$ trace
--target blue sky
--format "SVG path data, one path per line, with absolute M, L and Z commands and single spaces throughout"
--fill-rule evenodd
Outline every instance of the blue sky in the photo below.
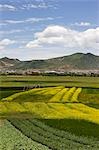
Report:
M 1 0 L 0 3 L 0 45 L 1 57 L 5 57 L 16 58 L 23 60 L 36 59 L 43 59 L 72 54 L 78 52 L 83 52 L 85 53 L 90 52 L 94 54 L 99 55 L 99 0 Z

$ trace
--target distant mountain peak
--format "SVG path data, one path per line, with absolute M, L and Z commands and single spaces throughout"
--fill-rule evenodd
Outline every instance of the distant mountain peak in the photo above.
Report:
M 15 58 L 16 59 L 5 57 L 1 58 L 0 60 L 4 60 L 2 61 L 6 60 L 4 61 L 9 60 L 14 60 L 21 61 L 19 59 Z
M 0 59 L 5 60 L 10 59 L 7 57 L 4 57 Z
M 17 59 L 10 59 L 7 57 L 1 58 L 0 61 L 0 68 L 13 69 L 19 69 L 23 70 L 28 69 L 35 69 L 48 70 L 52 70 L 63 69 L 65 72 L 68 68 L 68 70 L 74 69 L 79 70 L 83 69 L 88 70 L 95 70 L 93 69 L 99 70 L 99 56 L 95 56 L 94 54 L 90 53 L 74 53 L 76 54 L 54 58 L 43 60 L 35 60 L 25 61 L 21 61 Z
M 85 54 L 87 55 L 93 55 L 93 54 L 88 52 L 88 53 Z

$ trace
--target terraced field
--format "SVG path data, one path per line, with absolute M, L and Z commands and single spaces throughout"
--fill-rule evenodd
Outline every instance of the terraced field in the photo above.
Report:
M 22 91 L 12 94 L 8 94 L 8 97 L 1 98 L 0 103 L 0 116 L 1 120 L 0 125 L 0 150 L 10 150 L 14 149 L 21 150 L 34 150 L 38 149 L 43 150 L 49 149 L 56 150 L 72 150 L 70 149 L 77 150 L 99 150 L 99 109 L 99 89 L 95 88 L 77 87 L 78 86 L 69 87 L 62 85 L 61 86 L 49 87 L 31 89 L 26 91 Z

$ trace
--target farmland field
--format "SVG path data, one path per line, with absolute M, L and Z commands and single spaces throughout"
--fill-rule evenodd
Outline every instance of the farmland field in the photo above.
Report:
M 0 150 L 10 150 L 15 149 L 20 150 L 18 149 L 25 150 L 34 150 L 38 149 L 43 150 L 49 149 L 56 150 L 72 150 L 70 149 L 77 150 L 98 150 L 99 148 L 99 87 L 99 77 L 72 77 L 58 76 L 54 77 L 48 76 L 42 77 L 44 76 L 1 76 L 1 81 L 0 85 L 1 89 L 0 106 Z
M 39 84 L 42 86 L 56 86 L 63 85 L 69 87 L 77 86 L 80 87 L 90 87 L 99 88 L 99 77 L 75 77 L 65 76 L 67 77 L 63 76 L 0 76 L 0 81 L 2 81 L 2 83 L 0 83 L 0 87 L 18 87 L 31 86 Z

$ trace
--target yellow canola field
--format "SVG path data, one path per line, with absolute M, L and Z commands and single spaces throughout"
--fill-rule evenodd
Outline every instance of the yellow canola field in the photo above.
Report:
M 81 88 L 75 88 L 77 87 L 69 88 L 65 88 L 62 86 L 58 87 L 50 88 L 44 88 L 34 89 L 27 91 L 14 94 L 9 97 L 2 99 L 6 101 L 0 101 L 0 116 L 7 115 L 10 117 L 9 113 L 10 114 L 15 114 L 19 113 L 22 114 L 27 113 L 27 115 L 31 115 L 34 117 L 50 119 L 62 119 L 66 118 L 71 119 L 83 119 L 95 123 L 99 124 L 99 110 L 85 105 L 80 103 L 73 103 L 71 102 L 76 102 L 79 95 L 82 90 Z M 16 102 L 13 100 L 17 97 L 21 95 L 21 96 L 25 94 L 30 94 L 30 93 L 34 93 L 39 95 L 43 97 L 48 94 L 52 95 L 52 98 L 47 101 L 49 102 L 43 102 L 45 101 L 39 102 L 34 102 L 27 100 L 29 101 Z M 33 96 L 32 94 L 30 95 Z
M 27 113 L 31 115 L 32 115 L 32 117 L 42 118 L 51 119 L 62 119 L 66 118 L 71 119 L 82 119 L 87 121 L 91 121 L 91 122 L 99 124 L 99 110 L 95 109 L 96 108 L 91 108 L 83 104 L 81 104 L 75 103 L 77 104 L 68 103 L 64 104 L 60 103 L 52 103 L 36 102 L 25 102 L 21 104 L 20 104 L 16 102 L 10 102 L 4 103 L 6 102 L 0 102 L 0 114 L 10 114 L 12 115 L 18 113 Z
M 41 91 L 41 88 L 37 88 L 39 89 L 33 89 L 28 91 L 24 91 L 22 92 L 16 93 L 12 95 L 2 99 L 2 101 L 12 101 L 16 98 L 25 94 L 29 94 L 37 91 Z
M 48 101 L 50 102 L 61 102 L 61 100 L 65 93 L 67 92 L 68 88 L 65 88 L 63 89 L 55 95 Z
M 82 90 L 82 88 L 77 88 L 75 92 L 74 93 L 71 98 L 71 102 L 78 102 L 78 97 Z
M 75 91 L 76 89 L 76 87 L 73 87 L 69 89 L 70 90 L 66 92 L 62 99 L 62 102 L 70 102 L 71 98 L 71 97 Z
M 0 102 L 0 114 L 5 113 L 11 113 L 12 114 L 18 112 L 26 112 L 26 110 L 22 105 L 17 102 Z
M 28 102 L 26 102 L 22 105 L 27 109 L 28 109 L 29 112 L 33 113 L 37 116 L 39 117 L 37 118 L 50 118 L 48 119 L 53 118 L 62 118 L 62 114 L 59 112 L 58 112 L 54 109 L 48 106 L 47 103 L 43 103 L 42 101 L 42 103 L 38 102 L 39 103 L 34 102 L 36 103 Z
M 12 95 L 2 99 L 2 101 L 12 101 L 19 97 L 23 95 L 23 96 L 26 95 L 27 96 L 31 94 L 32 97 L 32 94 L 36 94 L 47 95 L 49 94 L 54 95 L 58 92 L 63 88 L 65 87 L 61 86 L 57 86 L 59 87 L 55 87 L 51 88 L 53 87 L 46 88 L 42 88 L 32 89 L 30 90 L 17 93 L 16 93 Z

